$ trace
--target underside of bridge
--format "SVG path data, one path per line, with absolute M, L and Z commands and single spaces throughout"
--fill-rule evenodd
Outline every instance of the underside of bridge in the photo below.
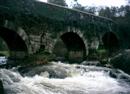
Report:
M 106 32 L 102 38 L 103 43 L 106 49 L 109 49 L 110 51 L 114 51 L 118 49 L 119 47 L 119 41 L 116 35 L 112 32 L 107 32 L 107 34 Z
M 57 51 L 56 55 L 57 54 L 65 57 L 68 59 L 69 59 L 69 61 L 75 62 L 79 62 L 83 61 L 86 55 L 86 50 L 85 45 L 81 37 L 77 34 L 73 32 L 66 32 L 68 33 L 64 33 L 60 38 L 61 38 L 56 44 L 54 48 L 54 49 L 58 49 L 54 51 L 56 52 Z
M 0 27 L 0 36 L 6 43 L 9 49 L 10 57 L 15 58 L 22 58 L 26 56 L 28 51 L 27 48 L 26 44 L 25 43 L 19 35 L 14 31 L 10 30 L 6 28 Z

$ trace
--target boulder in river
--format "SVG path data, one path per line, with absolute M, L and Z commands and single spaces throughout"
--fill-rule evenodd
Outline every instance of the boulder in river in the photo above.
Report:
M 124 71 L 129 74 L 130 74 L 130 50 L 126 50 L 120 53 L 116 56 L 111 59 L 111 61 L 110 61 L 113 66 L 113 67 L 118 68 Z

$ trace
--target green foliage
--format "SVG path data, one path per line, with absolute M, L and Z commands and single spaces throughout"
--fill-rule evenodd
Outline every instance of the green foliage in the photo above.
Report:
M 73 5 L 73 9 L 76 9 L 81 11 L 85 11 L 85 7 L 84 7 L 80 4 L 77 3 Z
M 0 51 L 0 56 L 7 56 L 8 58 L 9 54 L 9 51 Z
M 123 44 L 121 46 L 125 48 L 130 48 L 130 42 L 129 44 L 130 38 L 130 32 L 129 34 L 130 30 L 130 0 L 127 1 L 129 1 L 128 5 L 124 6 L 116 7 L 104 7 L 106 8 L 102 7 L 100 7 L 96 8 L 98 7 L 93 7 L 83 6 L 77 2 L 79 1 L 77 0 L 72 0 L 75 1 L 75 4 L 72 5 L 73 9 L 75 9 L 86 12 L 94 14 L 99 14 L 97 15 L 113 19 L 117 24 L 118 28 L 118 30 L 115 26 L 112 28 L 116 28 L 114 29 L 115 31 L 113 32 L 119 32 L 116 34 L 118 34 L 120 38 L 120 42 Z M 105 23 L 102 28 L 107 28 L 107 26 L 105 26 Z M 92 31 L 91 29 L 90 31 Z
M 94 14 L 96 14 L 97 9 L 96 11 L 97 8 L 95 7 L 91 7 L 85 6 L 85 7 L 80 4 L 76 1 L 75 0 L 76 3 L 72 6 L 74 10 L 75 9 L 86 12 Z
M 7 51 L 8 49 L 7 45 L 1 37 L 0 39 L 0 51 Z

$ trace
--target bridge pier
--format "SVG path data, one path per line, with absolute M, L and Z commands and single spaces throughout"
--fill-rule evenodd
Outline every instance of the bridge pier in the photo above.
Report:
M 27 56 L 28 56 L 27 52 L 21 51 L 10 51 L 10 57 L 8 58 L 15 59 L 23 59 Z
M 82 51 L 69 51 L 68 56 L 69 61 L 72 62 L 70 61 L 75 62 L 82 62 L 84 59 L 84 52 Z

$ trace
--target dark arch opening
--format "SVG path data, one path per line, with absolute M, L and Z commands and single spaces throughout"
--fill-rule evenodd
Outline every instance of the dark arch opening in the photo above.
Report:
M 10 30 L 6 28 L 0 27 L 0 36 L 6 43 L 8 47 L 10 52 L 10 56 L 17 58 L 17 56 L 20 58 L 24 57 L 27 53 L 28 52 L 27 47 L 24 40 L 14 31 Z
M 107 34 L 106 32 L 102 38 L 103 43 L 105 48 L 111 51 L 115 51 L 116 50 L 119 48 L 119 41 L 116 35 L 112 32 L 107 32 Z
M 64 43 L 65 46 L 67 50 L 67 57 L 69 60 L 70 61 L 75 62 L 79 62 L 83 61 L 86 55 L 86 50 L 85 45 L 83 41 L 79 36 L 79 35 L 73 32 L 66 32 L 68 33 L 64 33 L 61 37 L 62 42 L 63 41 L 62 45 Z

